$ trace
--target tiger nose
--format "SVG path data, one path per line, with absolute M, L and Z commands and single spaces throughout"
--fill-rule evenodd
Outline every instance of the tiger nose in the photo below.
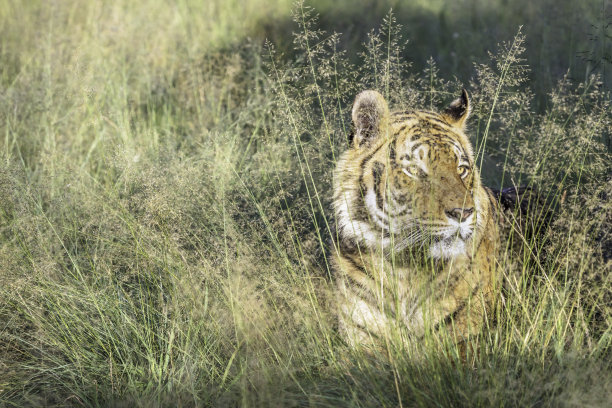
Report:
M 474 208 L 453 208 L 455 209 L 445 211 L 446 215 L 451 219 L 458 221 L 456 222 L 461 222 L 461 221 L 466 219 L 467 218 L 474 212 Z

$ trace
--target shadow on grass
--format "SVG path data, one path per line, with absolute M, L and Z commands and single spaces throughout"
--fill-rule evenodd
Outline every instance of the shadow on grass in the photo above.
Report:
M 489 52 L 494 52 L 500 42 L 510 42 L 521 26 L 526 36 L 526 62 L 531 69 L 530 84 L 537 96 L 538 108 L 542 109 L 547 94 L 569 69 L 575 81 L 583 81 L 589 74 L 609 70 L 612 43 L 609 39 L 610 16 L 605 14 L 605 5 L 598 1 L 579 2 L 546 0 L 535 3 L 529 0 L 509 1 L 464 0 L 431 4 L 425 1 L 404 2 L 392 1 L 342 1 L 331 3 L 322 0 L 309 3 L 319 15 L 318 27 L 328 32 L 342 33 L 340 47 L 347 50 L 352 61 L 359 65 L 360 59 L 358 54 L 370 31 L 381 26 L 391 8 L 398 24 L 402 26 L 401 34 L 408 44 L 402 57 L 413 63 L 413 69 L 418 72 L 424 69 L 429 58 L 433 57 L 439 68 L 442 77 L 449 78 L 455 76 L 466 85 L 475 74 L 474 65 L 489 62 Z M 299 30 L 295 22 L 288 18 L 272 21 L 262 20 L 250 37 L 261 40 L 267 38 L 286 54 L 294 53 L 291 34 Z M 604 76 L 604 85 L 608 90 L 612 85 L 612 76 Z
M 325 361 L 313 361 L 310 367 L 278 367 L 278 371 L 257 371 L 245 372 L 225 385 L 210 383 L 203 374 L 198 378 L 185 379 L 192 384 L 142 384 L 142 390 L 124 390 L 125 395 L 119 395 L 108 388 L 108 384 L 74 384 L 79 393 L 74 395 L 69 386 L 65 389 L 57 389 L 57 394 L 41 393 L 0 400 L 6 406 L 43 406 L 190 407 L 266 406 L 291 407 L 461 407 L 524 406 L 553 407 L 580 406 L 603 407 L 609 402 L 609 366 L 596 357 L 568 356 L 558 360 L 552 352 L 545 357 L 524 355 L 510 356 L 488 356 L 474 366 L 469 367 L 452 358 L 437 356 L 422 358 L 406 358 L 391 365 L 387 359 L 346 352 L 347 361 L 333 365 Z M 237 365 L 249 365 L 245 360 Z

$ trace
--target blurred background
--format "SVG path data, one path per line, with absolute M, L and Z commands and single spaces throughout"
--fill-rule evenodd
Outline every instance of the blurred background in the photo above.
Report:
M 319 29 L 342 34 L 340 45 L 354 58 L 370 30 L 380 25 L 384 16 L 392 9 L 404 39 L 408 42 L 405 57 L 413 62 L 415 71 L 422 69 L 431 56 L 438 65 L 443 77 L 456 76 L 462 82 L 469 81 L 474 72 L 474 64 L 486 62 L 498 43 L 511 40 L 521 26 L 526 36 L 526 61 L 532 70 L 529 77 L 541 103 L 544 95 L 568 70 L 572 78 L 582 81 L 594 73 L 601 73 L 605 84 L 609 88 L 612 83 L 610 68 L 612 53 L 612 3 L 608 0 L 451 0 L 312 0 L 305 3 L 320 14 Z M 139 59 L 145 65 L 162 66 L 173 63 L 185 52 L 190 56 L 228 49 L 242 45 L 248 37 L 257 44 L 269 39 L 283 53 L 292 54 L 292 32 L 297 29 L 291 15 L 293 0 L 203 1 L 181 0 L 169 3 L 157 0 L 94 2 L 75 0 L 53 1 L 23 1 L 1 0 L 0 20 L 2 75 L 9 79 L 34 58 L 46 56 L 60 63 L 70 49 L 81 55 L 82 64 L 88 62 L 87 55 L 104 49 L 125 54 L 124 58 Z M 49 55 L 50 49 L 63 49 L 62 55 Z

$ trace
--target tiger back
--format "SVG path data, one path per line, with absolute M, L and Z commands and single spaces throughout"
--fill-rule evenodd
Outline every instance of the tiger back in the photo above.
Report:
M 350 344 L 376 344 L 395 330 L 403 331 L 413 338 L 422 338 L 427 331 L 449 330 L 460 341 L 479 332 L 492 306 L 497 278 L 495 263 L 499 237 L 495 215 L 497 204 L 490 190 L 482 186 L 479 173 L 475 166 L 473 149 L 464 132 L 464 126 L 470 112 L 469 99 L 466 91 L 442 113 L 423 111 L 390 111 L 381 93 L 369 90 L 358 94 L 352 109 L 352 119 L 355 132 L 349 148 L 339 159 L 334 174 L 334 206 L 336 218 L 336 249 L 333 262 L 336 285 L 337 313 L 341 332 Z

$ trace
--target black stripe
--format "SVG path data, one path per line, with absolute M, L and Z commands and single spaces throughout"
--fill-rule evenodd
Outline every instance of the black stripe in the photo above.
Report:
M 378 311 L 378 301 L 375 294 L 369 287 L 365 286 L 358 281 L 351 277 L 347 274 L 344 274 L 344 280 L 347 285 L 346 289 L 351 292 L 352 295 L 367 303 L 370 307 L 374 306 Z
M 369 212 L 365 211 L 366 207 L 365 202 L 365 194 L 367 191 L 367 187 L 364 182 L 363 179 L 364 174 L 366 165 L 372 158 L 385 144 L 383 143 L 370 153 L 361 161 L 360 166 L 360 171 L 358 183 L 360 190 L 360 198 L 361 202 L 356 206 L 355 211 L 360 211 L 354 215 L 353 219 L 367 221 L 371 221 Z M 375 228 L 380 229 L 377 225 L 374 225 Z
M 361 265 L 356 262 L 352 257 L 346 256 L 342 256 L 342 258 L 346 260 L 356 269 L 357 269 L 363 273 L 367 276 L 371 276 L 370 275 L 364 265 Z
M 392 165 L 396 165 L 395 161 L 396 159 L 396 139 L 394 139 L 389 145 L 389 161 L 390 161 Z
M 353 147 L 352 146 L 355 135 L 355 130 L 353 125 L 347 137 L 347 140 L 349 148 Z
M 406 208 L 399 212 L 395 214 L 394 215 L 395 218 L 398 218 L 404 215 L 410 211 L 411 212 L 412 210 L 413 209 L 408 206 L 406 206 Z
M 355 297 L 359 300 L 364 302 L 371 308 L 376 311 L 380 312 L 379 306 L 379 300 L 376 295 L 374 291 L 361 283 L 349 275 L 344 273 L 342 278 L 346 286 L 346 290 L 351 293 L 347 294 L 342 292 L 341 295 L 345 298 L 347 303 L 352 303 L 350 299 L 351 296 Z M 373 278 L 369 278 L 372 282 L 373 282 Z
M 489 202 L 492 208 L 493 216 L 496 218 L 498 215 L 498 208 L 496 199 L 491 189 L 487 187 L 484 187 L 485 191 L 486 191 Z
M 415 133 L 411 135 L 411 141 L 417 141 L 421 139 L 423 135 L 421 131 L 420 133 Z
M 365 157 L 360 164 L 360 170 L 361 170 L 360 174 L 360 178 L 359 180 L 360 184 L 363 184 L 363 175 L 364 169 L 368 161 L 372 159 L 372 158 L 384 145 L 385 144 L 381 144 L 372 152 Z
M 345 237 L 341 234 L 340 235 L 337 243 L 339 251 L 344 254 L 350 254 L 359 252 L 360 248 L 359 249 L 359 244 L 354 239 L 350 239 Z
M 357 323 L 351 319 L 351 321 L 353 328 L 361 331 L 367 336 L 371 336 L 375 338 L 376 339 L 380 339 L 380 335 L 375 332 L 369 330 L 364 326 L 360 324 Z
M 450 125 L 445 121 L 437 117 L 429 115 L 427 115 L 428 120 L 431 121 L 436 122 L 446 127 L 449 132 L 451 129 Z
M 461 276 L 457 273 L 453 274 L 448 280 L 444 278 L 437 284 L 435 289 L 433 292 L 433 296 L 436 296 L 435 301 L 441 300 L 446 292 L 452 291 L 452 290 L 460 280 Z M 440 294 L 437 297 L 436 294 Z
M 413 117 L 413 115 L 407 114 L 403 112 L 394 112 L 396 113 L 392 113 L 391 115 L 393 119 L 396 123 L 398 122 L 407 120 Z
M 428 140 L 424 140 L 417 144 L 412 146 L 411 151 L 411 153 L 414 153 L 414 151 L 421 147 L 424 144 L 431 146 L 431 145 Z
M 394 188 L 391 192 L 392 198 L 399 203 L 404 203 L 402 202 L 408 201 L 409 193 L 407 192 L 403 192 L 399 193 Z M 400 184 L 397 181 L 396 179 L 396 184 Z
M 473 253 L 475 255 L 480 251 L 480 247 L 482 244 L 484 240 L 484 237 L 480 239 L 477 246 L 476 247 Z M 473 259 L 472 257 L 471 259 Z
M 432 137 L 428 139 L 437 144 L 441 142 L 444 142 L 460 148 L 462 151 L 461 145 L 457 145 L 455 139 L 449 136 L 448 137 L 448 133 L 432 133 L 430 132 L 426 134 Z M 435 138 L 435 140 L 432 140 L 432 138 Z
M 401 120 L 418 119 L 418 117 L 415 113 L 417 112 L 410 110 L 406 110 L 404 111 L 397 111 L 392 113 L 391 116 L 396 122 L 396 123 L 400 121 Z
M 480 282 L 472 291 L 469 297 L 463 302 L 450 314 L 445 317 L 443 321 L 438 323 L 433 327 L 436 332 L 442 325 L 446 326 L 453 322 L 457 317 L 468 305 L 470 300 L 474 297 L 481 286 Z
M 383 173 L 385 169 L 385 165 L 377 161 L 373 165 L 372 173 L 374 180 L 374 184 L 373 188 L 376 195 L 376 203 L 378 208 L 383 212 L 383 199 L 381 191 L 382 179 Z
M 362 273 L 370 280 L 373 282 L 375 287 L 378 288 L 371 273 L 366 269 L 365 265 L 361 264 L 356 260 L 353 257 L 344 255 L 342 259 L 346 260 L 356 269 Z M 376 297 L 376 294 L 372 292 L 371 288 L 365 286 L 347 273 L 344 273 L 343 276 L 345 276 L 358 287 L 366 291 L 368 295 L 373 297 L 372 301 L 377 305 L 378 305 Z M 394 294 L 392 290 L 389 286 L 383 286 L 383 289 L 386 294 L 386 298 L 392 298 Z
M 406 123 L 398 129 L 395 133 L 396 136 L 403 132 L 410 132 L 414 129 L 419 127 L 419 125 L 418 124 L 414 124 L 409 127 L 409 123 Z
M 435 130 L 444 134 L 445 134 L 449 133 L 449 129 L 447 128 L 442 127 L 436 124 L 429 122 L 425 127 L 431 130 Z

